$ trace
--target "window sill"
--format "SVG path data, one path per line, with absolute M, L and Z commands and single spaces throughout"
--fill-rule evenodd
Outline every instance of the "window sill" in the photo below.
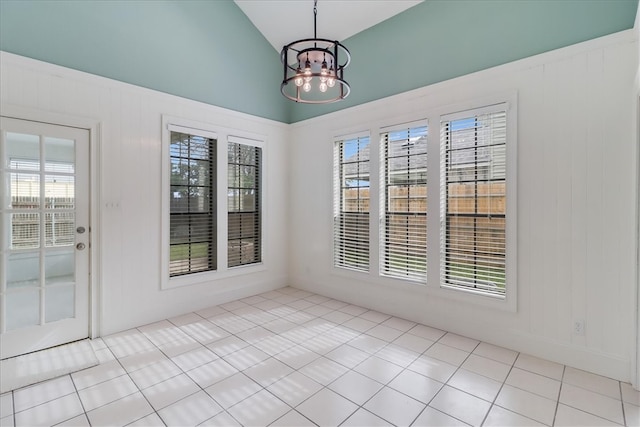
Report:
M 163 277 L 167 277 L 161 285 L 160 289 L 163 291 L 190 286 L 200 285 L 236 277 L 249 275 L 266 271 L 267 268 L 263 261 L 260 263 L 233 267 L 223 270 L 198 273 L 181 276 L 177 276 L 172 278 L 168 278 L 166 272 Z

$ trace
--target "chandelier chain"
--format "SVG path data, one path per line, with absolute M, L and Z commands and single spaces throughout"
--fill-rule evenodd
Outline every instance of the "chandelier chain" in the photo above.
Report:
M 314 0 L 314 6 L 313 10 L 314 16 L 314 38 L 317 38 L 317 0 Z

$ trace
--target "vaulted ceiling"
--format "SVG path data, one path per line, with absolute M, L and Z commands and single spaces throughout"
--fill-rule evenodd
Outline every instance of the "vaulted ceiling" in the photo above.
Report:
M 405 10 L 422 2 L 424 0 L 395 0 L 391 1 L 371 0 L 318 0 L 317 5 L 317 37 L 341 41 L 377 24 Z M 309 38 L 313 36 L 313 10 L 314 4 L 313 0 L 233 0 L 276 50 L 280 51 L 284 45 L 298 39 Z

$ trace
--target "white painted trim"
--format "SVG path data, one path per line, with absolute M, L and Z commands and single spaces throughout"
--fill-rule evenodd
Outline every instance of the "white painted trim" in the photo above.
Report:
M 336 134 L 333 138 L 334 143 L 337 142 L 365 137 L 370 137 L 369 130 L 364 130 L 357 132 L 353 132 L 337 135 Z
M 636 197 L 636 264 L 635 268 L 636 280 L 636 284 L 635 291 L 636 295 L 635 320 L 634 324 L 635 330 L 635 345 L 631 352 L 631 379 L 632 385 L 635 389 L 640 391 L 640 196 L 637 195 L 640 193 L 640 51 L 636 51 L 637 57 L 636 84 L 636 98 L 634 104 L 636 125 L 635 129 L 636 135 L 636 162 L 635 166 L 636 172 L 636 189 L 635 193 Z M 633 32 L 636 42 L 640 41 L 640 7 L 638 7 L 634 24 Z
M 101 261 L 102 257 L 101 234 L 102 227 L 100 217 L 102 178 L 100 167 L 102 132 L 102 126 L 100 120 L 93 118 L 52 112 L 39 109 L 2 103 L 0 107 L 3 116 L 84 129 L 89 130 L 90 170 L 90 186 L 89 190 L 90 196 L 90 232 L 91 244 L 89 274 L 89 292 L 90 296 L 89 307 L 89 338 L 95 338 L 101 335 L 101 326 L 103 322 L 103 300 L 101 279 Z
M 632 364 L 631 369 L 631 379 L 632 385 L 635 389 L 640 391 L 640 196 L 638 196 L 640 189 L 640 82 L 635 82 L 638 85 L 637 90 L 635 106 L 636 128 L 636 162 L 635 166 L 636 172 L 636 259 L 635 271 L 636 281 L 635 291 L 636 301 L 634 325 L 635 329 L 635 345 L 632 350 L 631 355 Z M 639 64 L 638 75 L 640 79 L 640 66 Z M 639 9 L 639 17 L 640 15 L 640 7 Z

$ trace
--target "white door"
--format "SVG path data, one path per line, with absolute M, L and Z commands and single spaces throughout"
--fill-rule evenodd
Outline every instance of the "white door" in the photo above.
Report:
M 88 337 L 89 319 L 89 130 L 1 117 L 0 125 L 0 358 L 4 359 Z

